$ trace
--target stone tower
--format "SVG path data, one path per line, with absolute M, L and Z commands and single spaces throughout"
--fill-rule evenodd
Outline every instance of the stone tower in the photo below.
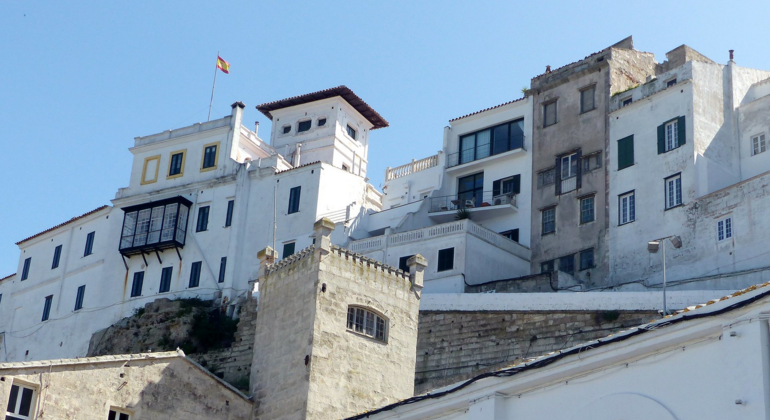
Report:
M 412 396 L 416 349 L 419 302 L 426 259 L 418 255 L 409 260 L 410 274 L 332 245 L 329 238 L 334 225 L 329 219 L 322 219 L 315 223 L 315 245 L 276 263 L 272 263 L 275 253 L 270 247 L 260 252 L 260 298 L 251 382 L 255 403 L 254 420 L 272 420 L 339 419 L 363 412 Z

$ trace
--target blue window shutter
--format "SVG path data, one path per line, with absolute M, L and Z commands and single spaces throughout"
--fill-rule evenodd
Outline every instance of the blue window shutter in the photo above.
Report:
M 665 123 L 657 127 L 658 153 L 659 154 L 665 153 Z
M 680 146 L 686 143 L 686 133 L 685 116 L 680 116 L 679 118 L 678 116 L 677 127 L 678 143 Z

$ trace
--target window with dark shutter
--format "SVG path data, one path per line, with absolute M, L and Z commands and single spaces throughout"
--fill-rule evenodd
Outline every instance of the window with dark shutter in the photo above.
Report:
M 437 271 L 440 272 L 454 269 L 454 248 L 443 249 L 439 250 L 438 255 L 438 264 Z
M 93 245 L 95 237 L 95 232 L 91 232 L 87 235 L 85 248 L 84 252 L 84 256 L 87 256 L 92 254 L 93 250 Z
M 46 321 L 49 319 L 52 302 L 53 295 L 48 295 L 50 296 L 45 297 L 44 308 L 42 319 L 42 321 Z
M 181 176 L 183 172 L 185 153 L 184 151 L 180 152 L 172 153 L 170 159 L 168 177 L 172 177 Z
M 585 250 L 580 252 L 580 270 L 584 270 L 592 268 L 594 265 L 594 253 L 593 248 Z
M 170 286 L 173 268 L 171 267 L 164 267 L 162 270 L 160 282 L 159 293 L 164 293 L 170 291 Z
M 228 227 L 232 225 L 232 221 L 234 206 L 234 200 L 229 200 L 228 203 L 226 215 L 225 227 Z
M 301 186 L 291 188 L 290 193 L 288 210 L 288 214 L 295 213 L 299 211 L 300 197 L 301 190 Z
M 206 231 L 207 229 L 209 214 L 210 206 L 204 206 L 199 208 L 198 217 L 196 227 L 196 232 Z
M 407 264 L 407 261 L 414 255 L 407 255 L 409 256 L 404 256 L 399 258 L 399 264 L 398 268 L 405 272 L 405 273 L 409 273 L 409 268 Z
M 632 166 L 634 163 L 634 136 L 632 135 L 617 141 L 618 147 L 618 171 L 628 167 Z
M 290 243 L 286 243 L 283 245 L 283 249 L 282 258 L 286 258 L 294 254 L 295 250 L 295 247 L 296 243 L 294 242 L 288 242 Z
M 62 245 L 58 245 L 55 249 L 51 268 L 54 269 L 58 267 L 60 263 L 61 252 L 62 250 Z
M 21 281 L 26 280 L 28 277 L 30 269 L 31 263 L 31 257 L 29 257 L 24 260 L 23 270 L 22 271 Z
M 199 286 L 200 280 L 202 261 L 192 262 L 190 276 L 188 287 L 190 288 L 194 288 Z
M 573 274 L 575 270 L 574 258 L 574 254 L 564 256 L 559 259 L 559 270 L 569 274 Z
M 144 272 L 140 271 L 141 272 L 135 272 L 133 278 L 131 293 L 130 297 L 137 297 L 142 295 Z
M 685 117 L 681 116 L 664 123 L 657 127 L 658 147 L 658 155 L 677 148 L 685 144 L 686 144 L 686 130 Z
M 82 308 L 83 306 L 84 294 L 86 286 L 82 285 L 83 286 L 79 286 L 77 290 L 75 306 L 74 310 L 76 311 Z
M 307 121 L 302 121 L 298 123 L 297 133 L 298 132 L 304 132 L 310 130 L 312 124 L 312 120 L 305 120 Z
M 219 283 L 223 283 L 225 279 L 226 267 L 227 261 L 227 257 L 222 257 L 220 261 L 220 266 L 219 270 L 218 281 Z

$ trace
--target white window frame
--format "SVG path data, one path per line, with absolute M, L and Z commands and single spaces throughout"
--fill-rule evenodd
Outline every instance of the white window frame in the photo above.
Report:
M 678 128 L 678 119 L 675 119 L 665 124 L 664 128 L 665 142 L 665 151 L 667 152 L 675 149 L 679 147 Z
M 560 159 L 561 171 L 561 180 L 572 178 L 577 176 L 579 159 L 576 152 L 566 156 L 562 156 Z M 567 170 L 565 173 L 565 159 L 567 164 Z
M 682 199 L 681 173 L 672 176 L 665 179 L 665 208 L 670 209 L 681 205 L 683 200 Z
M 384 343 L 388 343 L 389 324 L 388 319 L 383 315 L 369 308 L 355 305 L 349 305 L 347 315 L 347 330 L 353 333 L 365 336 Z
M 635 190 L 618 196 L 618 203 L 619 207 L 618 212 L 619 217 L 618 224 L 621 225 L 627 224 L 635 221 Z
M 551 234 L 556 232 L 556 207 L 554 206 L 541 210 L 541 236 L 544 235 Z M 553 228 L 546 232 L 545 229 L 546 223 L 553 223 Z M 550 212 L 552 212 L 553 217 L 548 217 L 552 220 L 546 220 L 546 215 Z
M 727 217 L 717 222 L 717 241 L 720 242 L 732 238 L 733 234 L 732 217 Z
M 763 153 L 767 150 L 766 143 L 766 137 L 764 132 L 759 134 L 751 137 L 751 144 L 752 150 L 751 154 L 752 156 Z
M 19 390 L 17 395 L 15 408 L 14 406 L 13 411 L 6 411 L 6 418 L 10 416 L 17 418 L 25 420 L 30 419 L 30 420 L 35 418 L 36 408 L 37 389 L 35 387 L 14 381 L 13 386 L 17 386 Z M 28 389 L 32 391 L 31 402 L 30 400 L 29 416 L 26 416 L 18 414 L 21 405 L 23 390 Z M 6 410 L 9 408 L 6 405 Z
M 110 407 L 109 411 L 108 412 L 108 417 L 110 411 L 115 413 L 115 420 L 119 420 L 121 414 L 128 416 L 128 420 L 131 420 L 133 417 L 133 413 L 130 412 L 120 408 L 114 407 Z

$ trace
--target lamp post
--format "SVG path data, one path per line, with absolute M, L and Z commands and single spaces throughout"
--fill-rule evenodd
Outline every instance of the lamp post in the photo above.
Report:
M 648 253 L 656 253 L 661 245 L 663 250 L 662 257 L 663 255 L 663 315 L 668 315 L 666 295 L 666 251 L 665 240 L 669 239 L 675 248 L 681 248 L 682 244 L 681 238 L 675 234 L 670 236 L 658 239 L 648 242 Z

